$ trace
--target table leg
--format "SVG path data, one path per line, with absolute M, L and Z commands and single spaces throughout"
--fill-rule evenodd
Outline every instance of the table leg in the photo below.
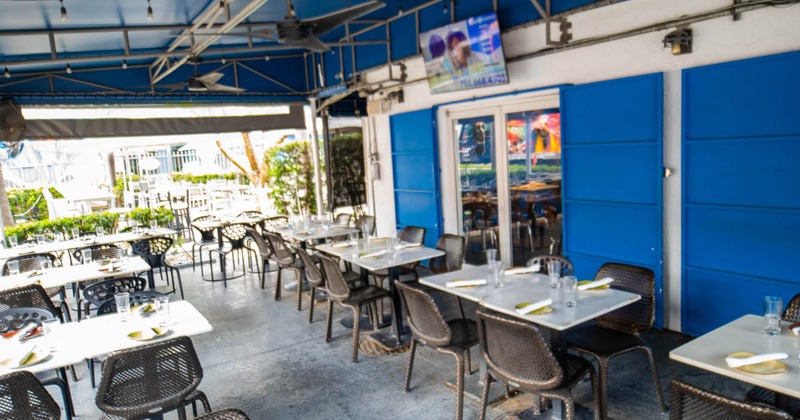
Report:
M 243 266 L 241 272 L 234 271 L 229 274 L 226 269 L 226 259 L 224 254 L 220 253 L 220 268 L 219 277 L 216 277 L 213 272 L 213 261 L 210 265 L 210 271 L 212 271 L 209 275 L 203 276 L 203 280 L 213 282 L 222 281 L 224 282 L 230 279 L 238 278 L 244 276 L 244 268 Z M 224 242 L 222 232 L 222 226 L 217 228 L 218 246 L 220 250 L 224 247 Z
M 390 289 L 394 312 L 394 318 L 395 332 L 386 332 L 382 331 L 369 335 L 371 339 L 390 351 L 409 344 L 410 342 L 410 336 L 409 329 L 404 325 L 403 318 L 401 301 L 398 290 L 395 286 L 395 282 L 399 277 L 399 271 L 398 267 L 391 267 L 389 270 L 389 279 Z

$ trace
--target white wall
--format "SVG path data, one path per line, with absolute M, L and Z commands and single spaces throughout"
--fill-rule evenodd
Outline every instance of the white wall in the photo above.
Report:
M 665 77 L 664 110 L 664 164 L 673 170 L 673 176 L 664 182 L 665 230 L 664 292 L 666 313 L 665 327 L 680 331 L 680 274 L 681 206 L 680 133 L 681 69 L 800 49 L 800 4 L 789 7 L 770 7 L 742 14 L 738 22 L 729 16 L 692 24 L 694 40 L 693 53 L 676 57 L 662 47 L 662 39 L 673 28 L 587 47 L 573 49 L 509 64 L 508 68 L 511 84 L 463 92 L 431 95 L 424 77 L 424 68 L 420 57 L 407 61 L 409 80 L 419 80 L 404 87 L 405 102 L 392 107 L 391 114 L 431 107 L 437 104 L 559 84 L 577 84 L 663 71 Z M 635 0 L 571 15 L 573 41 L 610 34 L 654 24 L 683 16 L 716 10 L 731 5 L 731 0 Z M 374 187 L 379 232 L 391 229 L 395 225 L 391 176 L 390 139 L 388 115 L 374 117 L 383 177 Z M 544 49 L 544 25 L 536 25 L 503 34 L 504 48 L 507 58 Z M 370 82 L 386 81 L 387 72 L 378 70 L 366 76 Z

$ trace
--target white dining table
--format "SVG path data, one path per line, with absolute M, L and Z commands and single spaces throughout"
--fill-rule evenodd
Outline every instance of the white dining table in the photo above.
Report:
M 686 343 L 670 352 L 670 359 L 733 379 L 775 391 L 778 397 L 787 396 L 800 399 L 800 337 L 788 330 L 788 325 L 783 323 L 780 334 L 776 336 L 768 336 L 762 331 L 765 323 L 763 316 L 753 315 L 745 315 Z M 788 367 L 788 372 L 776 374 L 756 374 L 729 367 L 725 361 L 725 356 L 734 352 L 751 352 L 757 354 L 784 352 L 790 357 L 779 361 Z M 779 397 L 777 405 L 783 405 Z
M 176 235 L 176 231 L 166 228 L 158 228 L 154 229 L 147 229 L 136 232 L 135 231 L 118 233 L 98 236 L 87 236 L 76 239 L 65 240 L 61 241 L 51 241 L 40 244 L 20 244 L 13 248 L 4 248 L 0 249 L 0 259 L 5 259 L 23 256 L 36 253 L 54 253 L 96 245 L 110 244 L 124 242 L 134 242 L 140 240 L 156 237 Z
M 53 268 L 48 270 L 41 270 L 0 277 L 0 291 L 36 283 L 45 288 L 60 287 L 76 283 L 133 274 L 150 270 L 149 264 L 140 257 L 128 257 L 119 263 L 102 265 L 97 262 Z

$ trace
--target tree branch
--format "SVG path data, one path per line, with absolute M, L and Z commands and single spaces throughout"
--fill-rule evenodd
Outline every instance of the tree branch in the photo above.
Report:
M 219 149 L 224 156 L 232 163 L 253 182 L 253 178 L 249 172 L 231 156 L 228 153 L 221 145 L 221 140 L 216 140 L 216 144 Z

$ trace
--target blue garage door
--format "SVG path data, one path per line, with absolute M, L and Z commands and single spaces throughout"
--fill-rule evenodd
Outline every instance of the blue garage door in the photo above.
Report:
M 787 302 L 796 293 L 800 292 L 797 258 L 800 253 L 800 102 L 800 79 L 797 71 L 800 67 L 800 52 L 772 56 L 688 69 L 683 72 L 683 193 L 682 328 L 685 333 L 702 334 L 747 313 L 761 314 L 763 295 L 779 295 Z
M 599 267 L 606 262 L 618 262 L 650 268 L 656 275 L 656 325 L 660 328 L 662 321 L 663 290 L 662 285 L 662 204 L 663 78 L 659 73 L 568 87 L 561 90 L 563 180 L 562 184 L 564 253 L 575 264 L 576 274 L 581 278 L 592 278 Z
M 398 232 L 407 225 L 420 226 L 426 229 L 425 245 L 433 248 L 442 232 L 442 217 L 440 201 L 438 148 L 434 131 L 434 112 L 430 109 L 392 115 L 390 119 L 396 220 Z

